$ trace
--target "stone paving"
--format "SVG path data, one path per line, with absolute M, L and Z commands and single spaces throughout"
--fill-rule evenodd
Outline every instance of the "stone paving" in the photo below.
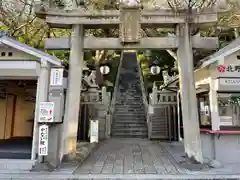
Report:
M 195 164 L 189 163 L 185 155 L 184 151 L 184 147 L 182 143 L 180 142 L 175 142 L 169 143 L 165 142 L 161 142 L 161 144 L 175 160 L 179 165 L 180 167 L 185 169 L 187 174 L 191 174 L 202 175 L 206 174 L 211 175 L 209 174 L 220 175 L 240 175 L 240 164 L 221 164 L 221 167 L 215 168 L 211 168 L 203 164 L 204 165 L 199 164 Z
M 182 174 L 186 173 L 185 170 L 180 168 L 177 163 L 159 143 L 145 139 L 121 139 L 111 138 L 113 139 L 106 140 L 95 153 L 94 153 L 79 167 L 75 170 L 74 174 Z

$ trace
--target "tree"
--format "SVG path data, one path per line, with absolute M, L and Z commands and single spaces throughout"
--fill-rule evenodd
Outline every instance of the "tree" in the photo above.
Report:
M 49 29 L 44 22 L 37 18 L 34 14 L 33 9 L 35 1 L 33 0 L 1 0 L 0 5 L 0 21 L 1 25 L 0 30 L 8 31 L 6 32 L 11 36 L 16 38 L 22 42 L 30 45 L 37 48 L 43 48 L 43 42 L 42 40 L 46 37 L 49 32 Z

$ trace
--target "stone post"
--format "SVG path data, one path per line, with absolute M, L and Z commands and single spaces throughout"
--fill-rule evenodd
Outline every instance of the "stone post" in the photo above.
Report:
M 42 102 L 47 101 L 48 97 L 49 78 L 50 70 L 48 63 L 44 60 L 42 60 L 40 74 L 38 78 L 37 85 L 36 101 L 35 106 L 35 111 L 33 135 L 32 147 L 31 160 L 35 160 L 36 159 L 36 155 L 38 152 L 38 122 L 39 112 L 38 114 L 40 102 Z
M 203 163 L 203 159 L 201 145 L 200 134 L 199 121 L 197 103 L 195 86 L 194 71 L 193 62 L 192 41 L 190 33 L 190 27 L 188 23 L 185 23 L 178 26 L 177 32 L 179 39 L 179 46 L 177 54 L 179 62 L 180 86 L 182 106 L 183 123 L 184 131 L 184 143 L 185 151 L 189 158 L 194 158 L 197 162 Z
M 108 96 L 107 91 L 105 86 L 103 86 L 102 89 L 102 101 L 105 107 L 106 106 L 108 105 Z
M 64 147 L 64 155 L 71 155 L 75 156 L 77 142 L 78 120 L 80 103 L 81 91 L 82 68 L 83 66 L 83 40 L 84 30 L 82 25 L 72 25 L 71 46 L 69 63 L 69 67 L 68 86 L 65 112 L 64 119 L 64 133 L 63 137 Z
M 158 104 L 158 89 L 155 82 L 153 83 L 152 94 L 152 104 L 154 105 Z
M 210 110 L 211 114 L 212 130 L 218 130 L 220 129 L 219 125 L 220 127 L 220 118 L 218 113 L 219 111 L 218 104 L 217 93 L 215 79 L 211 78 L 210 81 L 209 96 Z

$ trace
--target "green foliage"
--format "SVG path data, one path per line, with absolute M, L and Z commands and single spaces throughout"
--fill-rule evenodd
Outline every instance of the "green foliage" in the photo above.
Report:
M 110 69 L 110 73 L 108 75 L 104 76 L 104 80 L 106 86 L 107 84 L 107 91 L 112 92 L 114 88 L 116 77 L 117 73 L 120 60 L 120 57 L 115 55 L 114 55 L 112 59 L 109 61 L 108 61 L 107 65 L 109 65 Z
M 140 61 L 144 79 L 144 82 L 149 92 L 151 87 L 154 81 L 163 82 L 163 78 L 162 73 L 163 70 L 167 70 L 169 74 L 169 75 L 173 75 L 173 70 L 175 60 L 174 59 L 170 54 L 163 50 L 153 50 L 151 53 L 151 58 L 147 59 L 145 55 L 140 51 L 138 53 L 138 60 Z M 160 74 L 156 75 L 151 75 L 149 67 L 156 61 L 158 62 L 156 63 L 161 69 L 161 70 Z

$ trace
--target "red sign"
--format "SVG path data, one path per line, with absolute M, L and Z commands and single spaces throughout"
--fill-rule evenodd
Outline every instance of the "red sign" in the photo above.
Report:
M 219 65 L 217 68 L 218 72 L 225 72 L 226 70 L 226 69 L 225 65 Z

